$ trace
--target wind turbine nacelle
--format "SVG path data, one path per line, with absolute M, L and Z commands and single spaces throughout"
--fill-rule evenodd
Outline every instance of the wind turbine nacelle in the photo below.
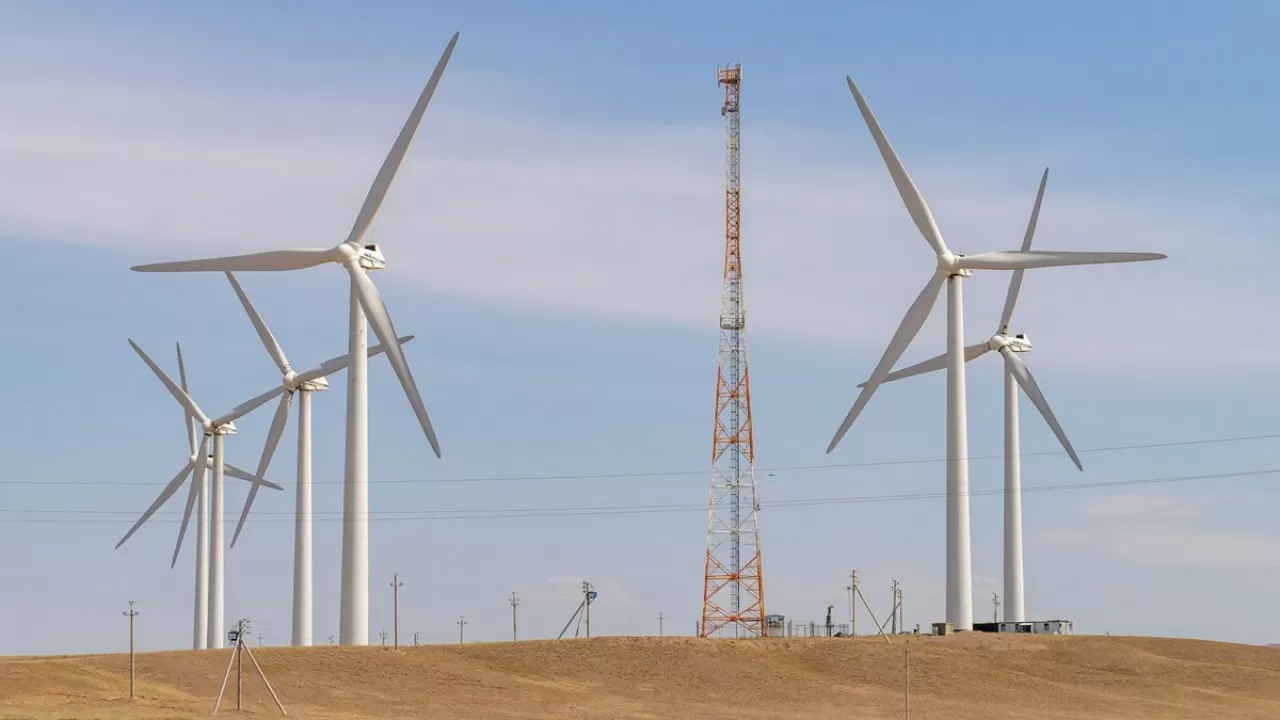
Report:
M 234 422 L 227 422 L 223 424 L 215 427 L 205 434 L 212 435 L 222 435 L 224 436 L 237 434 L 237 429 Z
M 329 383 L 327 379 L 323 377 L 301 383 L 298 387 L 299 390 L 312 391 L 323 391 L 329 389 Z
M 362 268 L 366 270 L 378 270 L 385 269 L 386 265 L 385 257 L 376 243 L 372 243 L 361 247 L 359 258 L 359 263 Z
M 1006 348 L 1007 346 L 1011 352 L 1028 352 L 1033 348 L 1028 337 L 1024 334 L 1016 334 L 1007 338 Z

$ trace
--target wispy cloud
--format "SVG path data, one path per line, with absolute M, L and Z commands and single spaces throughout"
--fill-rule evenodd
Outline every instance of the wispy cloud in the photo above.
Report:
M 374 230 L 394 269 L 387 280 L 463 297 L 533 305 L 554 310 L 702 326 L 717 312 L 722 226 L 722 137 L 715 119 L 697 127 L 561 126 L 468 97 L 472 75 L 448 75 Z M 7 237 L 122 246 L 155 261 L 292 246 L 329 246 L 343 236 L 417 89 L 363 91 L 306 87 L 273 96 L 254 86 L 230 90 L 194 79 L 182 88 L 85 72 L 70 80 L 65 72 L 15 83 L 0 101 L 0 228 Z M 1051 181 L 1037 244 L 1044 248 L 1162 250 L 1172 259 L 1140 266 L 1037 271 L 1028 276 L 1018 320 L 1044 354 L 1036 363 L 1149 372 L 1246 365 L 1280 351 L 1280 341 L 1262 309 L 1273 249 L 1251 225 L 1224 220 L 1251 216 L 1227 190 L 1144 196 L 1104 178 L 1088 189 L 1071 177 Z M 747 127 L 744 149 L 746 282 L 753 329 L 815 343 L 871 350 L 880 349 L 933 267 L 926 245 L 917 235 L 851 106 L 849 131 L 860 141 L 848 156 L 849 140 L 796 129 Z M 1021 236 L 1039 170 L 1039 158 L 930 157 L 901 148 L 955 249 L 972 251 L 1013 247 Z M 990 272 L 971 281 L 968 307 L 974 340 L 993 329 L 1008 276 Z M 941 345 L 939 311 L 909 357 L 933 354 Z M 1230 342 L 1198 342 L 1197 335 L 1251 338 L 1247 355 Z

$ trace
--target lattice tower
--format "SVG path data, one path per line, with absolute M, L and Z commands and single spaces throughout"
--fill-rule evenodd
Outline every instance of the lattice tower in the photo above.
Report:
M 758 504 L 754 472 L 754 451 L 743 293 L 742 257 L 740 239 L 740 129 L 739 112 L 741 65 L 718 68 L 718 85 L 725 86 L 722 110 L 726 125 L 726 178 L 724 266 L 711 481 L 702 620 L 699 629 L 701 636 L 759 637 L 765 634 L 763 578 L 759 537 Z

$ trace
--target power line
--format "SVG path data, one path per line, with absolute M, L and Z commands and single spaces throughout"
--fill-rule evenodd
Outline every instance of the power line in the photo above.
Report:
M 491 511 L 471 509 L 409 511 L 372 511 L 366 514 L 369 519 L 383 522 L 576 517 L 581 516 L 628 515 L 700 511 L 706 512 L 703 504 L 669 504 L 499 509 Z M 1280 467 L 1253 470 L 1180 476 L 1059 484 L 1023 487 L 1023 494 L 1197 481 L 1245 478 L 1280 474 Z M 762 507 L 785 508 L 939 499 L 947 497 L 945 492 L 810 498 L 783 500 L 761 503 Z M 0 515 L 24 513 L 48 515 L 122 515 L 127 517 L 98 520 L 74 519 L 60 520 L 52 519 L 0 518 L 0 523 L 91 524 L 95 523 L 116 524 L 126 522 L 136 513 L 129 511 L 54 509 L 0 509 Z M 293 512 L 264 512 L 260 522 L 293 522 Z M 1003 488 L 968 491 L 969 496 L 1003 495 Z M 323 522 L 339 522 L 343 520 L 341 513 L 333 512 L 316 519 Z M 174 517 L 170 519 L 157 519 L 156 522 L 177 523 L 181 519 Z M 179 514 L 175 511 L 164 513 L 175 516 Z
M 440 478 L 393 478 L 375 481 L 378 485 L 508 482 L 527 482 L 651 478 L 705 475 L 706 469 L 692 470 L 579 474 L 511 476 Z M 1280 433 L 1125 445 L 1078 449 L 1077 454 L 1113 452 L 1195 446 L 1280 439 Z M 938 464 L 945 462 L 945 458 L 921 458 L 844 463 L 759 467 L 756 472 L 799 472 L 820 470 Z M 34 480 L 0 480 L 0 485 L 71 486 L 155 486 L 154 481 Z M 1020 458 L 1060 455 L 1065 454 L 1062 449 L 1019 453 Z M 1004 454 L 969 456 L 969 461 L 1003 460 Z M 343 484 L 342 480 L 313 480 L 312 484 Z

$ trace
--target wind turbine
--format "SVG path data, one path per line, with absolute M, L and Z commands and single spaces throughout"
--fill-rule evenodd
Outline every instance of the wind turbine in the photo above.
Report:
M 1021 287 L 1024 271 L 1020 269 L 1013 271 L 999 325 L 995 334 L 985 342 L 964 347 L 964 361 L 968 362 L 994 350 L 1003 357 L 1005 438 L 1004 457 L 1004 621 L 1009 622 L 1025 622 L 1020 462 L 1020 449 L 1018 403 L 1018 387 L 1022 389 L 1043 417 L 1076 467 L 1082 471 L 1082 464 L 1029 369 L 1018 355 L 1030 351 L 1032 346 L 1025 334 L 1009 335 L 1009 328 Z M 909 367 L 891 372 L 884 379 L 885 383 L 945 368 L 947 356 L 943 354 Z M 1021 249 L 1024 253 L 1030 249 L 1043 198 L 1049 171 L 1045 168 Z
M 369 570 L 368 561 L 367 324 L 372 326 L 401 384 L 436 457 L 440 457 L 439 445 L 389 315 L 367 272 L 386 268 L 386 260 L 377 244 L 360 244 L 380 207 L 460 36 L 454 33 L 378 173 L 345 241 L 330 249 L 289 249 L 226 257 L 135 266 L 132 270 L 144 272 L 183 272 L 292 271 L 333 263 L 343 266 L 350 277 L 349 354 L 351 359 L 348 377 L 346 455 L 344 485 L 342 578 L 341 583 L 340 642 L 345 645 L 368 645 Z
M 1167 256 L 1159 253 L 1117 253 L 1038 251 L 1023 250 L 990 252 L 973 255 L 954 254 L 947 246 L 927 204 L 903 166 L 854 82 L 847 76 L 847 84 L 916 227 L 935 252 L 936 266 L 928 282 L 910 307 L 886 349 L 827 448 L 828 454 L 835 448 L 924 324 L 943 286 L 947 284 L 947 474 L 947 581 L 946 620 L 959 630 L 972 630 L 972 580 L 970 545 L 966 414 L 964 365 L 962 280 L 976 270 L 1020 270 L 1049 267 L 1158 260 Z
M 186 410 L 189 418 L 193 418 L 203 432 L 203 437 L 194 455 L 119 542 L 117 548 L 130 538 L 179 488 L 189 474 L 193 478 L 174 553 L 174 565 L 194 506 L 200 492 L 209 455 L 210 437 L 213 445 L 212 521 L 209 546 L 209 585 L 207 619 L 207 648 L 213 649 L 221 648 L 223 639 L 223 595 L 224 564 L 222 549 L 223 527 L 223 481 L 227 468 L 224 457 L 224 437 L 237 433 L 233 422 L 283 391 L 276 389 L 243 403 L 224 415 L 211 420 L 194 402 L 131 338 L 130 345 L 163 383 L 170 393 Z M 259 477 L 249 476 L 251 482 L 279 490 L 283 488 Z M 236 469 L 232 476 L 248 475 Z
M 311 393 L 328 389 L 327 376 L 342 370 L 349 364 L 349 355 L 331 359 L 303 373 L 297 373 L 291 367 L 282 349 L 232 273 L 227 272 L 226 276 L 255 328 L 265 348 L 282 373 L 281 399 L 272 422 L 257 470 L 257 477 L 264 477 L 283 432 L 294 393 L 299 393 L 297 487 L 295 522 L 294 594 L 292 644 L 296 646 L 310 646 L 312 642 L 312 550 L 311 475 Z M 231 542 L 234 549 L 257 493 L 257 486 L 250 489 Z M 368 349 L 368 355 L 373 356 L 383 352 L 383 346 L 379 345 Z M 410 335 L 398 339 L 401 345 L 411 340 L 414 336 Z
M 144 514 L 115 547 L 119 548 L 155 512 L 170 498 L 174 495 L 188 476 L 192 477 L 192 489 L 188 499 L 187 514 L 190 514 L 194 496 L 197 503 L 197 540 L 194 612 L 193 649 L 206 649 L 208 639 L 209 575 L 208 508 L 209 502 L 208 493 L 207 472 L 203 467 L 195 473 L 198 458 L 196 436 L 190 411 L 184 411 L 185 429 L 188 438 L 190 455 L 186 465 Z M 225 467 L 225 475 L 255 483 L 255 489 L 259 482 L 275 489 L 282 489 L 266 481 L 260 481 L 252 475 L 228 463 Z M 182 391 L 189 392 L 188 384 L 182 352 L 178 343 L 177 356 Z M 182 541 L 180 533 L 170 567 L 175 566 Z

